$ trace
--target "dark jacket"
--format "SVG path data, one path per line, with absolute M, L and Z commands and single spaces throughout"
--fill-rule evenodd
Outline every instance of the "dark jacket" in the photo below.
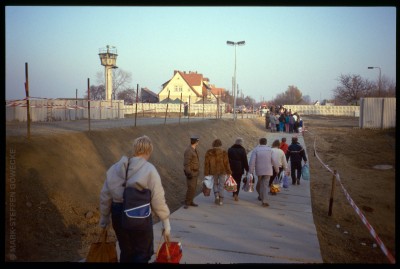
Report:
M 230 166 L 231 170 L 232 170 L 232 174 L 242 175 L 244 171 L 248 172 L 249 168 L 247 156 L 245 149 L 242 145 L 235 144 L 228 149 L 228 154 Z
M 298 142 L 294 143 L 292 141 L 292 144 L 290 144 L 286 153 L 286 157 L 287 161 L 288 161 L 290 157 L 291 163 L 301 163 L 301 160 L 307 161 L 307 158 L 304 149 Z

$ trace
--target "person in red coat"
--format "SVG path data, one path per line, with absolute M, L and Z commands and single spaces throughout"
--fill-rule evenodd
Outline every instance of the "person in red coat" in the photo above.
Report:
M 285 154 L 286 155 L 288 148 L 289 145 L 286 143 L 286 139 L 284 136 L 281 140 L 280 148 Z

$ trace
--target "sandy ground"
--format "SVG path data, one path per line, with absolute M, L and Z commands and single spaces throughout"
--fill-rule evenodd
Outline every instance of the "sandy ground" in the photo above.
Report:
M 99 193 L 105 178 L 105 171 L 124 154 L 130 154 L 131 143 L 135 137 L 146 134 L 154 141 L 154 151 L 150 160 L 157 168 L 162 178 L 168 204 L 172 212 L 180 207 L 185 196 L 186 184 L 182 169 L 184 148 L 188 145 L 190 135 L 196 134 L 201 136 L 199 150 L 202 164 L 206 152 L 215 138 L 220 138 L 226 150 L 232 145 L 236 137 L 244 137 L 244 147 L 250 152 L 266 131 L 263 118 L 239 119 L 234 122 L 230 120 L 209 120 L 198 122 L 184 122 L 164 125 L 128 127 L 93 131 L 52 133 L 45 135 L 33 135 L 30 140 L 23 136 L 6 136 L 6 144 L 5 251 L 6 261 L 78 261 L 85 258 L 90 244 L 98 239 L 100 229 L 98 223 L 99 215 L 98 211 Z M 310 163 L 313 213 L 324 263 L 388 263 L 389 261 L 364 224 L 347 199 L 340 184 L 336 182 L 331 216 L 328 216 L 329 202 L 331 193 L 332 175 L 314 155 L 314 145 L 321 160 L 339 173 L 342 184 L 391 254 L 395 254 L 395 130 L 358 130 L 358 118 L 340 117 L 304 116 L 307 131 L 305 137 Z M 392 165 L 391 169 L 383 170 L 375 169 L 374 165 Z M 109 233 L 109 240 L 115 240 L 115 234 Z M 201 181 L 197 192 L 201 191 Z

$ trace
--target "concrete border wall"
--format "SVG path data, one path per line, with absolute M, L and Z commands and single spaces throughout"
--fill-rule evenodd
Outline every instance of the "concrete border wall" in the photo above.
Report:
M 152 113 L 165 113 L 168 104 L 168 112 L 175 113 L 180 113 L 178 112 L 184 113 L 184 104 L 175 104 L 145 103 L 137 103 L 139 104 L 127 105 L 124 106 L 124 110 L 125 114 L 134 114 L 137 108 L 137 113 L 143 113 L 141 112 Z M 217 115 L 217 110 L 218 104 L 190 104 L 188 112 L 192 115 L 203 115 L 212 116 Z M 219 104 L 219 114 L 221 115 L 225 113 L 225 109 L 227 105 L 224 103 Z
M 63 121 L 88 119 L 88 101 L 84 100 L 40 99 L 42 100 L 30 100 L 31 111 L 30 114 L 33 122 L 40 121 Z M 112 100 L 112 108 L 109 101 L 90 101 L 90 114 L 91 119 L 113 119 L 124 118 L 125 114 L 144 113 L 165 113 L 168 105 L 168 113 L 184 113 L 183 104 L 140 103 L 131 105 L 124 105 L 123 100 Z M 360 106 L 325 106 L 303 105 L 283 105 L 293 112 L 297 112 L 301 115 L 322 115 L 345 116 L 360 117 Z M 219 111 L 217 111 L 217 104 L 190 104 L 189 111 L 192 116 L 201 115 L 214 117 L 212 116 L 222 115 L 226 113 L 227 104 L 221 103 L 219 106 Z M 6 106 L 6 121 L 26 121 L 26 100 L 10 101 Z M 387 99 L 394 99 L 394 101 L 382 101 L 383 98 L 379 98 L 381 106 L 375 105 L 376 109 L 381 109 L 383 105 L 386 109 L 394 111 L 394 119 L 392 115 L 384 116 L 384 126 L 390 126 L 395 125 L 395 98 L 384 98 Z M 360 121 L 360 126 L 369 127 L 370 122 L 382 122 L 375 119 L 371 121 L 370 116 L 365 115 L 363 125 Z M 365 101 L 365 105 L 369 104 L 369 101 Z
M 360 98 L 360 113 L 359 128 L 378 128 L 383 129 L 388 128 L 392 128 L 396 127 L 396 98 Z
M 88 101 L 84 100 L 41 99 L 43 100 L 30 100 L 30 117 L 32 122 L 66 121 L 75 120 L 88 119 Z M 124 107 L 123 100 L 113 100 L 113 107 L 110 106 L 110 101 L 90 101 L 90 119 L 111 119 L 124 118 Z M 16 121 L 27 122 L 26 100 L 19 100 L 12 102 L 6 106 L 6 121 Z
M 284 105 L 285 108 L 290 109 L 291 109 L 292 113 L 297 112 L 301 115 L 323 115 L 344 116 L 350 116 L 357 117 L 359 116 L 360 108 L 359 106 L 325 106 L 303 105 Z

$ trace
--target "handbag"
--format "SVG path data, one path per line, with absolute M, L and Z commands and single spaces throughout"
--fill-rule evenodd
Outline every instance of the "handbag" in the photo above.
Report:
M 283 183 L 282 187 L 285 188 L 289 188 L 289 177 L 286 173 L 283 177 L 282 182 Z
M 202 187 L 202 191 L 205 197 L 206 196 L 210 196 L 211 190 L 213 186 L 214 180 L 213 176 L 209 175 L 210 176 L 205 176 L 204 180 L 203 181 Z
M 310 179 L 310 175 L 309 166 L 307 163 L 302 166 L 301 175 L 303 179 L 304 180 L 308 180 Z
M 169 242 L 165 236 L 164 234 L 164 242 L 161 246 L 160 243 L 157 251 L 155 263 L 170 263 L 179 264 L 180 261 L 182 257 L 182 246 L 180 242 Z M 160 242 L 161 244 L 161 239 Z
M 114 242 L 107 242 L 107 229 L 103 228 L 98 240 L 98 241 L 91 244 L 89 251 L 86 258 L 86 262 L 108 262 L 106 263 L 114 262 L 118 262 L 116 247 L 116 243 Z
M 126 187 L 126 184 L 128 168 L 127 168 L 126 175 L 125 184 L 125 188 L 123 194 L 123 211 L 121 223 L 122 227 L 127 230 L 136 230 L 146 231 L 151 230 L 153 225 L 152 221 L 151 208 L 151 191 L 143 187 L 137 182 L 135 182 L 135 186 Z M 129 168 L 129 160 L 128 162 L 128 166 Z
M 224 184 L 224 189 L 229 192 L 236 192 L 237 190 L 237 184 L 233 177 L 231 176 L 233 175 L 229 175 L 229 176 L 226 180 Z
M 152 229 L 152 222 L 151 207 L 150 203 L 151 199 L 151 190 L 143 188 L 139 189 L 136 187 L 125 187 L 123 194 L 123 206 L 122 223 L 122 227 L 127 230 L 139 230 L 146 231 Z
M 277 194 L 275 193 L 280 192 L 280 179 L 278 175 L 274 178 L 274 179 L 270 187 L 270 190 L 271 194 Z
M 243 191 L 248 192 L 253 192 L 254 190 L 254 178 L 252 174 L 250 173 L 248 173 L 246 177 L 243 180 L 244 184 L 245 183 L 242 188 Z
M 212 190 L 208 188 L 204 182 L 203 181 L 202 187 L 202 191 L 204 195 L 204 196 L 208 197 L 206 196 L 210 196 L 211 191 Z

